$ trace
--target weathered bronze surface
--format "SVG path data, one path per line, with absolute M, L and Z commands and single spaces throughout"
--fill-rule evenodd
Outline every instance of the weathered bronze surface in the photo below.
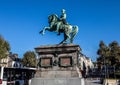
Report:
M 58 32 L 58 34 L 59 36 L 61 32 L 62 33 L 64 34 L 64 40 L 60 42 L 60 44 L 65 43 L 68 41 L 66 40 L 70 40 L 70 43 L 73 43 L 74 38 L 78 31 L 78 26 L 76 25 L 71 25 L 66 22 L 66 15 L 67 17 L 65 9 L 62 9 L 62 14 L 60 18 L 55 14 L 49 15 L 48 18 L 49 26 L 48 27 L 44 27 L 40 32 L 43 36 L 44 35 L 46 30 L 53 32 L 53 31 Z

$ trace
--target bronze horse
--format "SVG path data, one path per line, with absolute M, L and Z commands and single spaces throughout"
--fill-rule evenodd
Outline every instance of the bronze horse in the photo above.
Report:
M 72 42 L 73 44 L 73 40 L 78 31 L 78 26 L 74 25 L 76 26 L 73 26 L 69 24 L 63 24 L 62 21 L 61 22 L 56 14 L 53 14 L 48 17 L 49 27 L 45 27 L 39 32 L 43 35 L 44 35 L 46 30 L 53 32 L 54 31 L 60 33 L 58 34 L 63 33 L 64 33 L 64 40 L 60 42 L 60 44 L 65 43 L 66 43 L 69 38 L 71 44 Z

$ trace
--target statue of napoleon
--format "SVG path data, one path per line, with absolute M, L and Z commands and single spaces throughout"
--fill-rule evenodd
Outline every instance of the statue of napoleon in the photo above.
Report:
M 39 32 L 43 35 L 44 35 L 46 30 L 53 32 L 54 31 L 59 33 L 56 35 L 60 35 L 62 32 L 64 35 L 64 40 L 59 43 L 61 44 L 66 43 L 69 38 L 71 44 L 72 42 L 73 44 L 73 40 L 78 31 L 78 26 L 74 25 L 76 26 L 73 26 L 69 24 L 66 22 L 66 16 L 67 18 L 66 13 L 65 9 L 62 9 L 61 13 L 62 11 L 62 14 L 59 19 L 58 16 L 55 14 L 51 14 L 53 15 L 48 16 L 48 19 L 49 27 L 45 27 Z

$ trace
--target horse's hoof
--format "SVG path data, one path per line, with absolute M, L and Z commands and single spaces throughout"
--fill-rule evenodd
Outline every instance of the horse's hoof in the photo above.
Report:
M 46 34 L 42 31 L 38 32 L 43 35 Z
M 39 33 L 41 34 L 41 30 Z
M 38 33 L 42 34 L 43 31 L 42 30 Z

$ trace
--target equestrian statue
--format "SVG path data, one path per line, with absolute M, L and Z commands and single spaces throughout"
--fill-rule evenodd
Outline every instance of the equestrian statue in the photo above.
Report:
M 64 40 L 59 43 L 61 44 L 66 43 L 69 38 L 71 44 L 72 42 L 73 44 L 73 40 L 78 31 L 78 26 L 74 25 L 76 26 L 73 26 L 67 23 L 66 20 L 66 14 L 65 9 L 62 9 L 62 14 L 59 19 L 58 16 L 55 14 L 49 15 L 48 18 L 49 27 L 45 27 L 39 32 L 43 35 L 44 35 L 46 30 L 53 32 L 54 31 L 59 33 L 56 35 L 60 35 L 62 32 L 64 35 Z

